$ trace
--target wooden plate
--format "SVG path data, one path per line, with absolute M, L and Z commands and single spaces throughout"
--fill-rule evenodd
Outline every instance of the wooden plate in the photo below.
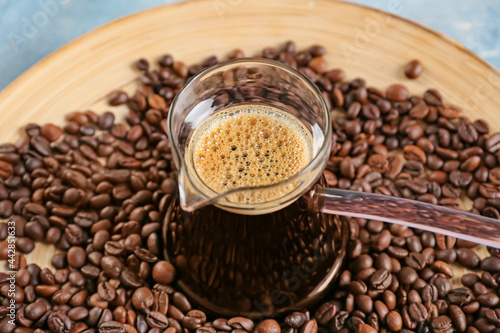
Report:
M 500 130 L 500 98 L 500 75 L 498 71 L 456 42 L 436 32 L 404 19 L 358 5 L 328 0 L 195 0 L 154 8 L 110 23 L 79 38 L 39 62 L 10 85 L 0 95 L 0 142 L 12 142 L 20 136 L 22 127 L 30 122 L 62 124 L 65 114 L 72 111 L 91 109 L 98 112 L 111 108 L 106 103 L 107 94 L 116 89 L 134 90 L 138 73 L 131 64 L 142 56 L 153 62 L 162 54 L 169 53 L 189 64 L 199 61 L 212 54 L 222 57 L 237 46 L 248 55 L 253 55 L 265 46 L 276 46 L 291 38 L 302 48 L 318 43 L 326 46 L 328 50 L 327 59 L 332 67 L 345 68 L 348 78 L 363 77 L 372 86 L 384 89 L 391 83 L 400 82 L 406 85 L 413 94 L 422 94 L 429 86 L 439 89 L 447 102 L 462 106 L 470 117 L 488 119 L 493 129 Z M 413 58 L 421 59 L 426 71 L 418 80 L 407 80 L 403 73 L 403 65 Z M 27 256 L 28 260 L 47 267 L 54 250 L 50 247 L 38 244 L 34 252 Z M 113 108 L 119 114 L 123 114 L 125 108 Z M 463 269 L 456 269 L 456 276 L 463 274 Z M 485 248 L 479 250 L 484 256 Z

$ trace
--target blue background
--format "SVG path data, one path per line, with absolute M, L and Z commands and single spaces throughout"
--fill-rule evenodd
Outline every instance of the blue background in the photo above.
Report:
M 174 0 L 0 0 L 0 91 L 32 65 L 53 51 L 86 32 L 113 20 L 140 10 L 175 1 Z M 500 69 L 500 0 L 403 0 L 399 14 L 440 31 L 457 40 Z M 384 10 L 388 10 L 391 0 L 354 0 L 354 2 L 372 6 Z

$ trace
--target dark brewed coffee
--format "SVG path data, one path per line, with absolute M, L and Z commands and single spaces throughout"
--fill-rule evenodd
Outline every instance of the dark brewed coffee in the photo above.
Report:
M 308 211 L 307 193 L 295 202 L 283 209 L 270 214 L 249 216 L 231 213 L 212 206 L 205 207 L 193 213 L 186 213 L 180 209 L 178 201 L 172 200 L 168 209 L 164 226 L 164 233 L 166 256 L 178 269 L 180 286 L 191 299 L 209 311 L 229 316 L 236 315 L 265 316 L 274 315 L 284 311 L 303 308 L 323 295 L 342 262 L 348 232 L 339 217 Z

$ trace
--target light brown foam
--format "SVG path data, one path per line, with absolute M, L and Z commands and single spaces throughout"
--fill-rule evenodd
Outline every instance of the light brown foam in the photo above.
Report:
M 197 130 L 194 134 L 188 150 L 192 155 L 192 160 L 197 173 L 206 185 L 216 192 L 220 193 L 243 187 L 256 187 L 274 184 L 288 179 L 307 166 L 311 159 L 312 150 L 311 135 L 303 125 L 296 118 L 273 107 L 258 105 L 246 105 L 229 108 L 206 120 Z M 293 187 L 287 186 L 280 190 L 259 194 L 259 201 L 273 199 L 290 191 Z M 249 201 L 242 198 L 237 201 Z

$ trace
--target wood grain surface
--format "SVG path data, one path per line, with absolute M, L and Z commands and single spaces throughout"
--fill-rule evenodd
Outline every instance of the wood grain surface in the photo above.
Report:
M 16 80 L 0 94 L 0 142 L 11 142 L 19 138 L 23 126 L 30 122 L 62 124 L 65 114 L 75 110 L 113 111 L 122 116 L 127 109 L 123 107 L 110 108 L 106 103 L 109 92 L 118 89 L 134 92 L 138 73 L 132 66 L 136 59 L 143 57 L 153 62 L 162 54 L 169 53 L 188 64 L 199 61 L 210 55 L 224 56 L 237 46 L 248 55 L 253 55 L 265 46 L 276 46 L 289 39 L 295 40 L 300 49 L 317 43 L 327 47 L 330 67 L 340 67 L 346 70 L 348 79 L 364 77 L 369 85 L 383 89 L 395 82 L 404 83 L 413 94 L 422 94 L 429 86 L 439 89 L 447 102 L 463 106 L 464 112 L 474 118 L 486 118 L 494 130 L 500 130 L 500 98 L 500 73 L 459 44 L 440 34 L 410 21 L 358 5 L 328 0 L 237 0 L 195 0 L 154 8 L 110 23 L 75 40 L 38 63 Z M 27 256 L 28 262 L 35 262 L 43 267 L 49 265 L 54 248 L 37 243 L 35 250 Z M 403 71 L 404 64 L 415 58 L 420 59 L 426 70 L 418 80 L 406 80 Z M 463 269 L 455 267 L 455 280 L 464 273 Z M 486 255 L 486 249 L 479 247 L 479 254 Z

